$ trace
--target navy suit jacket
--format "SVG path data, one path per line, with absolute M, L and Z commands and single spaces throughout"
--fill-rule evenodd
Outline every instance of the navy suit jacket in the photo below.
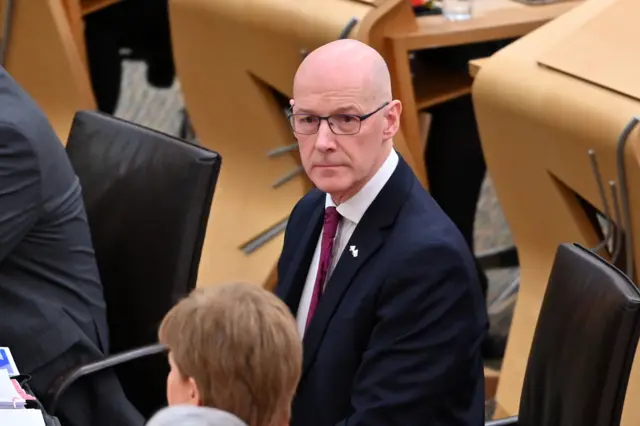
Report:
M 303 340 L 303 372 L 293 404 L 291 426 L 475 426 L 484 424 L 484 383 L 481 347 L 488 325 L 486 310 L 471 252 L 458 230 L 418 181 L 409 167 L 401 157 L 396 170 L 364 215 L 347 244 L 358 247 L 357 258 L 345 249 L 333 272 Z M 294 207 L 287 226 L 283 249 L 278 265 L 279 281 L 276 292 L 296 314 L 308 270 L 323 224 L 325 193 L 313 189 Z

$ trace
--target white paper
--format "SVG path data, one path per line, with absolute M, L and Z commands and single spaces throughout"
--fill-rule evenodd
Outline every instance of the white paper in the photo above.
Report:
M 0 425 L 39 426 L 45 426 L 44 420 L 40 410 L 34 409 L 8 409 L 4 410 L 0 410 Z
M 25 401 L 16 390 L 6 370 L 0 370 L 0 408 L 12 408 L 17 406 L 24 407 Z

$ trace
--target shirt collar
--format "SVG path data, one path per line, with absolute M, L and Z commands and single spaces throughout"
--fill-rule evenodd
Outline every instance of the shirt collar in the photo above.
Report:
M 379 169 L 369 181 L 364 186 L 361 190 L 348 200 L 336 207 L 341 216 L 356 224 L 358 224 L 361 219 L 368 208 L 375 199 L 395 170 L 399 160 L 398 154 L 393 148 L 388 157 Z M 325 201 L 325 208 L 331 206 L 336 206 L 331 197 L 330 194 L 326 194 Z

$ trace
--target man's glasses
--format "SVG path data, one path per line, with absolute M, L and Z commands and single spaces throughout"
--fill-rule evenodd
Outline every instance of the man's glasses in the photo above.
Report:
M 295 133 L 303 135 L 311 135 L 317 133 L 319 129 L 322 120 L 326 120 L 332 132 L 337 135 L 356 135 L 360 130 L 362 122 L 381 110 L 391 102 L 386 102 L 375 110 L 365 115 L 343 114 L 336 114 L 329 116 L 320 116 L 302 113 L 295 113 L 289 112 L 288 116 L 291 127 Z

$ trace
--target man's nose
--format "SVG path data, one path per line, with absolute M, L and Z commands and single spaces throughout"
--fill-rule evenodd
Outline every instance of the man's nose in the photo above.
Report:
M 335 149 L 335 134 L 331 131 L 330 126 L 327 120 L 321 120 L 317 134 L 316 143 L 316 148 L 321 151 L 325 151 Z

